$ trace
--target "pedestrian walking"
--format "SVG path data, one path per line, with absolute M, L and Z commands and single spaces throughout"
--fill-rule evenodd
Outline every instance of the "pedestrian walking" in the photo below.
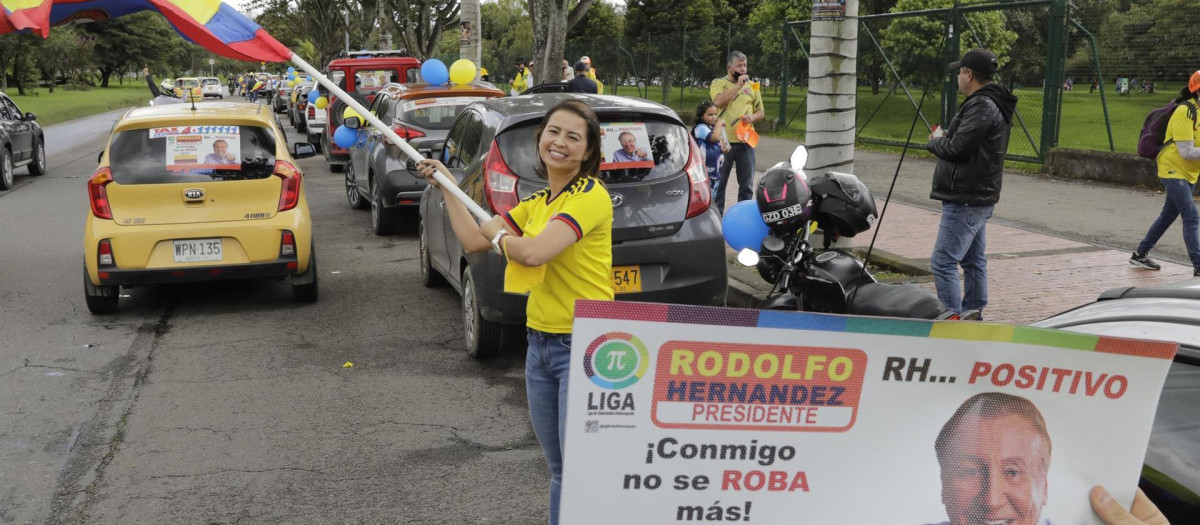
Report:
M 701 101 L 696 111 L 693 129 L 693 135 L 696 141 L 705 152 L 705 165 L 714 199 L 721 189 L 720 182 L 719 168 L 723 160 L 723 154 L 729 151 L 729 145 L 726 135 L 725 122 L 718 117 L 717 107 L 710 101 Z
M 1178 216 L 1182 216 L 1184 242 L 1196 276 L 1200 276 L 1200 215 L 1192 196 L 1200 171 L 1200 150 L 1196 143 L 1200 135 L 1197 113 L 1200 105 L 1200 71 L 1195 71 L 1174 102 L 1179 104 L 1171 115 L 1167 125 L 1164 146 L 1159 152 L 1156 159 L 1158 177 L 1166 192 L 1166 199 L 1160 214 L 1152 224 L 1130 259 L 1131 265 L 1158 271 L 1162 267 L 1147 255 Z
M 1004 161 L 1017 99 L 1008 89 L 992 82 L 998 64 L 995 54 L 985 49 L 971 49 L 957 62 L 950 64 L 950 69 L 956 71 L 959 90 L 966 98 L 946 131 L 938 127 L 930 137 L 928 148 L 938 159 L 933 178 L 931 198 L 942 201 L 941 221 L 930 262 L 938 297 L 948 309 L 960 313 L 966 310 L 983 310 L 987 303 L 986 225 L 1000 196 Z M 960 289 L 958 269 L 961 264 L 964 275 L 964 284 Z
M 713 80 L 710 86 L 710 96 L 727 128 L 735 127 L 739 122 L 751 125 L 765 116 L 764 104 L 759 91 L 752 89 L 750 78 L 747 74 L 747 60 L 745 55 L 738 51 L 732 51 L 727 58 L 727 75 Z M 755 169 L 754 148 L 735 135 L 729 136 L 730 150 L 725 155 L 724 162 L 720 168 L 719 187 L 727 188 L 732 170 L 736 167 L 738 188 L 737 198 L 738 202 L 752 198 L 752 186 Z M 716 194 L 715 204 L 717 211 L 723 213 L 725 202 L 725 191 Z
M 522 200 L 513 210 L 478 225 L 463 203 L 453 198 L 445 199 L 452 229 L 467 253 L 492 249 L 525 267 L 544 268 L 544 278 L 530 290 L 527 305 L 527 353 L 525 374 L 531 422 L 551 472 L 549 524 L 558 525 L 568 382 L 575 300 L 612 300 L 611 252 L 613 211 L 609 194 L 598 176 L 601 158 L 599 121 L 593 110 L 580 100 L 562 100 L 547 112 L 535 134 L 537 145 L 537 173 L 548 181 L 548 187 Z M 420 173 L 435 187 L 438 183 L 431 176 L 435 169 L 454 180 L 447 169 L 435 159 L 420 162 Z
M 588 77 L 588 66 L 582 62 L 578 62 L 574 65 L 573 70 L 575 77 L 568 82 L 567 87 L 569 93 L 583 93 L 598 94 L 598 87 L 596 82 Z

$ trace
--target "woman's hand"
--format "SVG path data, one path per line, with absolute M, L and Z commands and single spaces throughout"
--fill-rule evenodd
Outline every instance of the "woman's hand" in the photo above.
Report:
M 434 187 L 440 187 L 438 180 L 433 175 L 434 171 L 439 171 L 452 180 L 453 176 L 441 162 L 433 159 L 426 159 L 421 161 L 417 164 L 419 176 L 427 180 L 428 184 Z

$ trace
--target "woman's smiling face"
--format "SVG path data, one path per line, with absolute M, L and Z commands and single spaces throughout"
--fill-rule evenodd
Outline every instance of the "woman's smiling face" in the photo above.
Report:
M 540 157 L 547 169 L 547 172 L 573 176 L 579 171 L 588 147 L 587 140 L 587 122 L 581 117 L 569 111 L 559 110 L 549 116 L 547 123 L 538 141 L 538 149 Z

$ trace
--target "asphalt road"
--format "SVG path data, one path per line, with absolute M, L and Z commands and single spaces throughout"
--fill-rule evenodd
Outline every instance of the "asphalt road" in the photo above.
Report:
M 300 161 L 321 263 L 321 301 L 311 305 L 294 304 L 284 282 L 247 282 L 124 289 L 119 314 L 93 317 L 85 307 L 81 282 L 83 222 L 88 209 L 85 186 L 117 112 L 47 128 L 48 174 L 36 178 L 18 174 L 15 189 L 0 193 L 0 478 L 0 524 L 309 523 L 520 524 L 545 522 L 548 473 L 528 422 L 523 379 L 523 350 L 480 363 L 467 357 L 461 341 L 460 300 L 452 288 L 425 289 L 419 283 L 415 233 L 380 238 L 370 234 L 368 214 L 347 207 L 341 174 L 331 174 L 320 156 Z

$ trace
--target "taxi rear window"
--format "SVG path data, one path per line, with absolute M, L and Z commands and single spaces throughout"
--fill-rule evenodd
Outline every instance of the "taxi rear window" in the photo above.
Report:
M 264 179 L 274 173 L 276 145 L 272 134 L 263 127 L 219 125 L 192 125 L 119 131 L 112 140 L 109 151 L 110 167 L 114 181 L 119 184 L 153 184 Z

